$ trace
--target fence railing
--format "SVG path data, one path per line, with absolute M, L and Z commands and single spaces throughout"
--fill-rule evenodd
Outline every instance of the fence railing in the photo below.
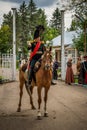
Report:
M 1 55 L 0 53 L 0 80 L 7 81 L 12 81 L 13 80 L 12 76 L 13 62 L 13 55 L 11 54 L 3 54 Z

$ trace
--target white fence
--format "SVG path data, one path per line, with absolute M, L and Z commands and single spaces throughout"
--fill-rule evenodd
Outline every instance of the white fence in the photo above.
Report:
M 0 55 L 0 78 L 2 78 L 2 80 L 8 81 L 12 81 L 13 79 L 12 73 L 13 71 L 12 72 L 13 68 L 13 55 L 11 54 L 4 54 Z

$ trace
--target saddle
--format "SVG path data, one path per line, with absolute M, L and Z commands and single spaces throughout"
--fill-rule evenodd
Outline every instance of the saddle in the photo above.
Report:
M 32 75 L 34 81 L 36 84 L 36 76 L 35 75 L 36 73 L 39 69 L 41 65 L 41 59 L 39 59 L 35 64 L 33 71 L 34 73 Z M 25 72 L 26 72 L 28 64 L 26 62 L 21 68 L 22 71 Z M 29 71 L 29 70 L 28 69 L 28 71 Z
M 41 62 L 39 61 L 38 60 L 35 64 L 34 69 L 34 73 L 36 73 L 39 69 L 41 65 Z

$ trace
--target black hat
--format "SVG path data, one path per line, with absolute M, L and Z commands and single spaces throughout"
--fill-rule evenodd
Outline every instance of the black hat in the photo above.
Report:
M 34 33 L 34 39 L 38 38 L 40 35 L 40 30 L 43 30 L 44 32 L 45 29 L 43 25 L 40 25 L 36 26 L 36 29 Z
M 35 30 L 34 35 L 34 39 L 38 38 L 39 36 L 39 30 Z
M 45 29 L 43 25 L 40 25 L 36 26 L 37 31 L 38 30 L 41 30 L 41 28 L 44 32 Z

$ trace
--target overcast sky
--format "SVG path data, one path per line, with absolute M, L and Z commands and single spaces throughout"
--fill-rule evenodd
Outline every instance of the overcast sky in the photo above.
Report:
M 18 8 L 21 6 L 19 5 L 23 3 L 23 1 L 25 1 L 27 5 L 29 2 L 29 0 L 0 0 L 0 26 L 3 20 L 3 14 L 6 13 L 6 14 L 10 11 L 12 7 Z M 64 0 L 33 0 L 38 8 L 46 9 L 45 10 L 45 12 L 49 21 L 50 17 L 51 18 L 53 12 L 58 5 L 57 6 L 58 1 L 66 1 Z M 71 21 L 71 13 L 67 12 L 69 13 L 65 13 L 65 27 L 67 27 L 65 28 L 70 27 Z

